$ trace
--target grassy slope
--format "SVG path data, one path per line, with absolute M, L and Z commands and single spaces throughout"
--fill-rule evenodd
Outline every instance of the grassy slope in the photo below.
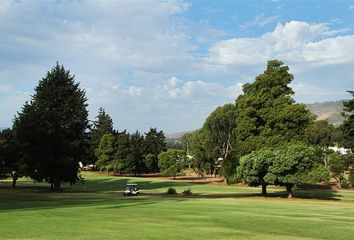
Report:
M 83 186 L 79 185 L 72 187 L 67 186 L 64 193 L 48 193 L 46 188 L 37 183 L 34 188 L 32 182 L 21 181 L 17 190 L 9 190 L 4 184 L 0 184 L 0 239 L 353 239 L 354 233 L 354 192 L 345 191 L 337 192 L 320 190 L 316 191 L 303 190 L 294 192 L 296 196 L 314 197 L 310 199 L 286 199 L 279 197 L 283 193 L 282 189 L 274 188 L 270 190 L 274 197 L 264 198 L 253 195 L 260 189 L 215 185 L 197 185 L 153 179 L 107 177 L 86 172 L 87 181 L 86 186 L 88 193 L 82 193 Z M 138 183 L 143 191 L 142 197 L 122 197 L 120 191 L 127 182 Z M 174 196 L 167 196 L 164 192 L 168 186 L 175 186 L 178 192 L 190 187 L 194 193 L 192 197 Z

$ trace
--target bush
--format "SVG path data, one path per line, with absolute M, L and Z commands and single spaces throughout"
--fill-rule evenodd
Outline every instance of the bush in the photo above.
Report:
M 177 192 L 175 188 L 171 187 L 168 188 L 166 193 L 169 194 L 177 194 Z
M 192 194 L 192 193 L 191 189 L 186 189 L 188 190 L 185 190 L 181 193 L 184 193 L 182 194 L 188 196 Z

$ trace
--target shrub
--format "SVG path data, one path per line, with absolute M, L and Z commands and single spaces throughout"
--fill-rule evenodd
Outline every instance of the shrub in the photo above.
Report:
M 177 192 L 175 188 L 171 187 L 168 188 L 166 193 L 169 194 L 177 194 Z
M 182 194 L 188 196 L 192 194 L 192 193 L 191 189 L 186 189 L 188 190 L 185 190 L 181 193 L 184 193 Z

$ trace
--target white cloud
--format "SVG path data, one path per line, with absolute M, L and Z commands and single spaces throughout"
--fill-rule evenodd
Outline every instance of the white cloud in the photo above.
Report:
M 197 102 L 207 102 L 211 99 L 219 98 L 219 100 L 226 101 L 234 100 L 242 91 L 242 84 L 238 83 L 235 85 L 226 87 L 218 83 L 209 83 L 198 80 L 194 81 L 186 81 L 179 87 L 176 83 L 182 82 L 175 77 L 174 77 L 169 80 L 164 85 L 158 86 L 154 94 L 156 100 L 165 99 L 177 99 L 183 101 L 187 100 Z M 173 84 L 170 82 L 173 81 Z
M 168 81 L 168 85 L 170 85 L 172 87 L 178 86 L 176 85 L 181 81 L 179 80 L 175 77 L 173 77 L 169 80 Z
M 301 83 L 313 86 L 327 82 L 332 75 L 321 66 L 330 65 L 336 82 L 342 89 L 351 84 L 342 85 L 341 78 L 350 83 L 354 76 L 352 68 L 353 46 L 352 34 L 344 36 L 350 29 L 331 29 L 329 24 L 317 24 L 293 21 L 278 25 L 274 30 L 257 37 L 228 39 L 224 41 L 218 41 L 229 34 L 225 29 L 214 29 L 206 23 L 199 23 L 187 18 L 184 14 L 190 7 L 189 2 L 176 0 L 168 1 L 111 1 L 0 1 L 0 29 L 1 33 L 0 46 L 0 85 L 1 99 L 0 112 L 10 119 L 24 102 L 29 99 L 31 93 L 14 93 L 15 89 L 21 92 L 31 91 L 50 68 L 58 61 L 73 72 L 87 93 L 91 119 L 95 116 L 99 107 L 104 107 L 110 112 L 118 127 L 122 127 L 146 129 L 152 126 L 157 126 L 174 131 L 200 127 L 205 118 L 216 106 L 233 101 L 241 91 L 242 82 L 247 82 L 263 71 L 267 60 L 274 58 L 284 60 Z M 276 20 L 277 16 L 260 16 L 249 23 L 255 26 L 264 26 Z M 299 87 L 298 90 L 308 95 L 300 95 L 306 100 L 311 92 Z M 327 86 L 322 89 L 332 88 Z M 316 83 L 313 79 L 319 79 Z
M 240 26 L 241 29 L 243 29 L 255 26 L 262 27 L 263 27 L 273 22 L 280 17 L 276 15 L 272 16 L 269 16 L 267 17 L 262 14 L 261 15 L 257 15 L 253 20 L 241 25 Z
M 223 65 L 232 64 L 251 65 L 264 64 L 267 60 L 275 58 L 290 62 L 315 62 L 324 64 L 328 64 L 352 61 L 354 60 L 354 35 L 331 37 L 327 35 L 334 35 L 326 24 L 311 24 L 304 22 L 292 21 L 287 23 L 277 25 L 274 31 L 266 33 L 259 37 L 251 38 L 235 38 L 215 43 L 209 50 L 209 56 L 205 62 L 211 64 L 211 63 Z
M 128 93 L 133 96 L 137 96 L 141 95 L 142 90 L 143 89 L 138 87 L 132 86 L 130 88 L 129 86 Z
M 204 60 L 201 65 L 206 72 L 215 76 L 237 77 L 244 82 L 250 82 L 265 69 L 266 62 L 271 59 L 280 59 L 289 67 L 295 78 L 294 83 L 297 87 L 295 90 L 295 98 L 299 101 L 304 101 L 308 102 L 315 101 L 342 99 L 346 97 L 345 90 L 352 89 L 354 78 L 353 66 L 354 64 L 354 35 L 342 35 L 347 29 L 330 29 L 328 24 L 318 23 L 317 24 L 297 21 L 291 21 L 284 24 L 278 24 L 273 31 L 265 33 L 259 37 L 247 38 L 234 38 L 217 42 L 210 47 L 208 56 Z M 322 86 L 316 90 L 313 86 Z M 300 83 L 305 85 L 301 87 Z

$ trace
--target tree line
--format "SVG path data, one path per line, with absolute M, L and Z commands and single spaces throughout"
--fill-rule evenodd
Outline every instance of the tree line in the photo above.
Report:
M 122 131 L 113 130 L 113 120 L 102 107 L 92 125 L 88 119 L 87 102 L 85 91 L 81 89 L 74 76 L 61 65 L 57 63 L 38 84 L 30 101 L 25 103 L 20 112 L 15 116 L 12 128 L 0 131 L 0 178 L 12 177 L 14 187 L 19 177 L 26 176 L 38 181 L 48 182 L 53 190 L 60 190 L 62 182 L 73 184 L 84 181 L 80 174 L 79 163 L 94 164 L 100 171 L 112 171 L 123 174 L 128 173 L 136 174 L 158 172 L 168 176 L 176 176 L 189 166 L 201 175 L 207 174 L 222 175 L 228 183 L 244 182 L 252 186 L 262 186 L 262 193 L 266 194 L 267 185 L 285 185 L 290 197 L 293 186 L 300 184 L 308 184 L 328 182 L 330 177 L 337 179 L 339 187 L 343 183 L 354 184 L 354 162 L 352 154 L 342 155 L 328 150 L 328 146 L 335 144 L 354 149 L 354 99 L 344 103 L 345 122 L 337 129 L 325 121 L 315 121 L 315 116 L 308 111 L 304 104 L 296 103 L 292 97 L 294 93 L 290 85 L 294 77 L 289 72 L 289 68 L 278 60 L 270 60 L 264 73 L 256 77 L 255 82 L 243 84 L 243 94 L 238 96 L 234 104 L 227 104 L 219 107 L 208 116 L 202 128 L 182 137 L 182 147 L 167 148 L 165 134 L 154 128 L 143 134 L 137 131 L 132 134 Z
M 91 143 L 90 150 L 90 157 L 88 157 L 85 163 L 88 164 L 92 164 L 102 171 L 113 171 L 119 173 L 133 173 L 136 175 L 143 173 L 153 173 L 158 172 L 158 154 L 166 150 L 166 143 L 163 131 L 159 131 L 155 128 L 151 128 L 148 132 L 143 135 L 137 130 L 134 134 L 130 134 L 125 131 L 120 132 L 113 129 L 113 122 L 110 116 L 101 108 L 96 118 L 89 138 Z

